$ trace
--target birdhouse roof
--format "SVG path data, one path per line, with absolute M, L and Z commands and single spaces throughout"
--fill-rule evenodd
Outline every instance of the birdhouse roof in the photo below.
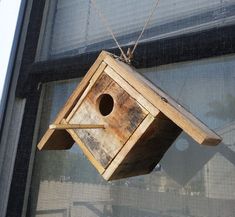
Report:
M 102 51 L 100 55 L 82 80 L 69 98 L 68 100 L 55 119 L 54 124 L 61 124 L 64 119 L 69 115 L 79 100 L 84 94 L 90 82 L 95 82 L 98 78 L 96 74 L 101 65 L 109 66 L 119 76 L 127 82 L 126 87 L 128 91 L 128 85 L 133 88 L 146 100 L 154 107 L 156 108 L 171 120 L 190 136 L 200 144 L 215 145 L 221 141 L 220 137 L 178 103 L 163 91 L 152 83 L 142 75 L 135 71 L 135 69 L 119 60 L 109 53 L 104 51 Z M 65 130 L 58 130 L 48 129 L 38 145 L 38 149 L 68 149 L 73 145 L 74 141 L 70 134 Z

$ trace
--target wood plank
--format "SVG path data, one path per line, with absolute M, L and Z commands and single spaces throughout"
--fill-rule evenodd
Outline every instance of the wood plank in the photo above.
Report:
M 67 101 L 62 110 L 61 110 L 53 123 L 60 123 L 60 121 L 64 118 L 66 118 L 69 113 L 70 113 L 77 101 L 81 96 L 83 92 L 87 87 L 94 74 L 96 73 L 96 71 L 101 64 L 102 62 L 108 54 L 107 52 L 103 51 L 101 53 L 96 60 L 82 80 L 78 85 L 74 92 L 72 94 Z
M 119 165 L 109 178 L 109 180 L 117 179 L 146 174 L 150 173 L 155 167 L 163 157 L 165 153 L 175 140 L 182 131 L 182 129 L 180 128 L 163 114 L 160 112 L 158 116 L 154 120 L 145 132 L 141 136 L 135 144 L 130 151 L 125 153 L 125 156 Z
M 69 149 L 73 146 L 74 142 L 73 138 L 70 135 L 67 131 L 61 131 L 48 129 L 46 133 L 42 138 L 40 142 L 37 146 L 39 150 L 43 149 L 44 150 L 64 150 Z
M 49 124 L 49 129 L 63 130 L 68 129 L 100 129 L 98 128 L 104 129 L 105 127 L 104 125 L 96 124 L 51 124 L 50 126 Z
M 105 170 L 100 163 L 100 161 L 99 163 L 88 149 L 84 143 L 83 143 L 79 137 L 75 132 L 75 131 L 71 129 L 67 129 L 66 131 L 70 134 L 73 139 L 81 149 L 82 150 L 84 154 L 92 164 L 98 171 L 101 175 Z M 67 123 L 63 118 L 62 122 L 63 124 L 67 124 Z
M 107 52 L 103 51 L 101 53 L 82 80 L 69 98 L 66 103 L 62 109 L 58 114 L 53 123 L 58 124 L 60 123 L 63 118 L 66 118 L 73 108 L 84 91 L 87 87 L 89 83 L 89 82 L 96 71 L 101 64 L 104 58 L 108 55 L 109 55 Z M 58 132 L 55 133 L 55 130 L 50 130 L 49 128 L 41 139 L 37 146 L 39 150 L 46 149 L 48 150 L 53 149 L 57 149 L 57 150 L 70 148 L 73 144 L 71 138 L 69 138 L 69 134 L 61 131 L 60 133 L 62 133 L 66 139 L 65 141 L 61 140 L 58 144 L 57 146 L 53 141 L 57 140 Z M 60 137 L 63 138 L 63 136 Z
M 209 145 L 216 145 L 222 140 L 216 133 L 211 130 L 204 124 L 195 117 L 189 112 L 176 102 L 159 88 L 158 88 L 153 84 L 141 75 L 133 70 L 130 66 L 117 60 L 110 56 L 106 56 L 104 60 L 109 66 L 131 85 L 135 89 L 169 118 L 174 122 L 196 141 L 200 144 Z
M 80 106 L 84 99 L 87 95 L 91 89 L 94 85 L 97 80 L 100 76 L 101 74 L 104 70 L 107 65 L 103 62 L 102 62 L 91 79 L 89 82 L 88 86 L 87 87 L 84 91 L 82 95 L 79 99 L 78 101 L 66 119 L 68 122 L 77 110 L 79 106 Z
M 104 179 L 109 180 L 111 179 L 112 175 L 116 169 L 120 166 L 122 162 L 125 158 L 125 156 L 129 153 L 136 143 L 141 137 L 154 120 L 154 117 L 150 114 L 148 114 L 143 121 L 132 135 L 128 140 L 121 150 L 120 150 L 118 154 L 113 160 L 105 171 L 102 175 Z
M 105 169 L 118 152 L 143 120 L 146 116 L 149 113 L 142 107 L 110 77 L 105 73 L 103 73 L 83 101 L 69 121 L 65 120 L 70 124 L 77 124 L 75 123 L 83 124 L 87 123 L 102 124 L 106 126 L 105 129 L 86 129 L 74 130 L 82 141 L 93 155 L 101 164 Z M 110 95 L 114 102 L 112 110 L 110 114 L 104 117 L 99 110 L 98 99 L 104 94 Z M 105 106 L 109 106 L 107 103 Z
M 138 92 L 125 80 L 110 67 L 108 67 L 110 66 L 106 67 L 104 71 L 117 83 L 127 92 L 129 93 L 132 98 L 133 98 L 147 110 L 154 116 L 156 116 L 159 112 L 160 111 L 147 100 Z

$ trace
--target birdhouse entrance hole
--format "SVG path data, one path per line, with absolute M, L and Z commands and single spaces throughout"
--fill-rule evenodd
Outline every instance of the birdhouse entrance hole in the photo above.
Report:
M 107 94 L 104 94 L 100 95 L 97 102 L 98 102 L 98 107 L 101 114 L 101 115 L 105 116 L 109 115 L 112 111 L 114 106 L 114 101 L 111 95 Z

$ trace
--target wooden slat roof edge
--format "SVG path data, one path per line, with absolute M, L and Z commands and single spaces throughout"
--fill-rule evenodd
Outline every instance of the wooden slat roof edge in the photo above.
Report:
M 133 87 L 155 106 L 163 113 L 182 129 L 190 136 L 200 144 L 211 145 L 216 145 L 222 140 L 220 136 L 218 136 L 215 132 L 210 129 L 203 123 L 189 112 L 182 106 L 179 104 L 162 90 L 155 85 L 142 75 L 134 70 L 126 64 L 118 60 L 111 57 L 111 54 L 106 57 L 104 61 L 129 83 Z

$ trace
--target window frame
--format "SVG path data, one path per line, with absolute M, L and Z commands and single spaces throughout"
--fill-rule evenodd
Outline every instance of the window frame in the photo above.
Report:
M 166 35 L 165 39 L 174 38 L 178 38 L 182 35 L 187 35 L 194 32 L 206 31 L 212 28 L 221 27 L 231 25 L 231 21 L 225 21 L 226 24 L 221 24 L 222 19 L 215 20 L 213 19 L 217 10 L 221 11 L 221 10 L 226 12 L 218 15 L 221 16 L 226 17 L 226 15 L 231 15 L 235 10 L 235 5 L 230 5 L 231 3 L 220 8 L 210 8 L 209 10 L 203 11 L 199 14 L 193 15 L 189 17 L 184 18 L 171 21 L 167 23 L 151 27 L 146 29 L 144 34 L 142 38 L 144 38 L 144 35 L 148 35 L 149 38 L 155 38 L 155 41 L 158 41 Z M 50 59 L 55 59 L 62 58 L 65 56 L 75 56 L 74 53 L 90 53 L 94 51 L 102 49 L 104 43 L 108 48 L 108 46 L 112 47 L 116 46 L 112 38 L 106 39 L 100 42 L 96 42 L 88 45 L 84 47 L 79 48 L 79 47 L 71 50 L 65 51 L 59 54 L 54 55 L 50 53 L 52 48 L 53 39 L 50 37 L 54 30 L 54 24 L 56 17 L 56 7 L 58 0 L 46 2 L 47 6 L 47 10 L 45 16 L 45 27 L 41 34 L 42 41 L 43 43 L 39 49 L 38 56 L 43 60 L 47 58 Z M 178 28 L 176 34 L 174 31 L 172 32 L 161 33 L 162 29 L 168 29 L 170 25 L 174 30 L 174 26 L 184 23 L 190 23 L 193 19 L 197 20 L 201 17 L 207 17 L 207 25 L 204 27 L 204 23 L 197 25 L 192 25 L 191 30 L 190 28 L 186 30 L 183 27 L 182 29 Z M 124 44 L 129 42 L 136 38 L 137 40 L 141 30 L 130 33 L 124 35 L 116 36 L 120 44 Z M 89 9 L 87 10 L 91 10 L 92 6 L 91 4 Z M 97 14 L 97 20 L 99 17 Z M 44 31 L 46 27 L 47 31 Z M 107 31 L 107 36 L 109 34 Z M 87 12 L 90 13 L 90 11 Z
M 31 156 L 32 152 L 35 148 L 33 143 L 35 126 L 37 121 L 37 115 L 40 102 L 40 97 L 42 88 L 40 84 L 47 82 L 75 78 L 84 76 L 101 51 L 98 51 L 52 60 L 37 62 L 37 47 L 40 37 L 41 25 L 43 25 L 43 15 L 46 3 L 46 0 L 33 0 L 26 37 L 22 59 L 20 63 L 20 72 L 15 93 L 18 98 L 25 98 L 26 102 L 17 150 L 8 201 L 7 212 L 6 216 L 22 216 L 24 206 L 25 200 L 30 200 L 30 198 L 25 198 L 26 185 L 30 183 L 31 177 L 27 178 L 29 172 Z M 132 64 L 137 68 L 144 68 L 185 61 L 196 60 L 204 58 L 219 56 L 227 54 L 235 53 L 235 24 L 222 27 L 215 27 L 211 29 L 195 32 L 149 42 L 141 43 L 137 48 L 135 55 L 135 60 Z M 106 49 L 110 52 L 119 55 L 119 50 L 115 48 L 113 49 Z M 126 46 L 123 50 L 127 50 Z

